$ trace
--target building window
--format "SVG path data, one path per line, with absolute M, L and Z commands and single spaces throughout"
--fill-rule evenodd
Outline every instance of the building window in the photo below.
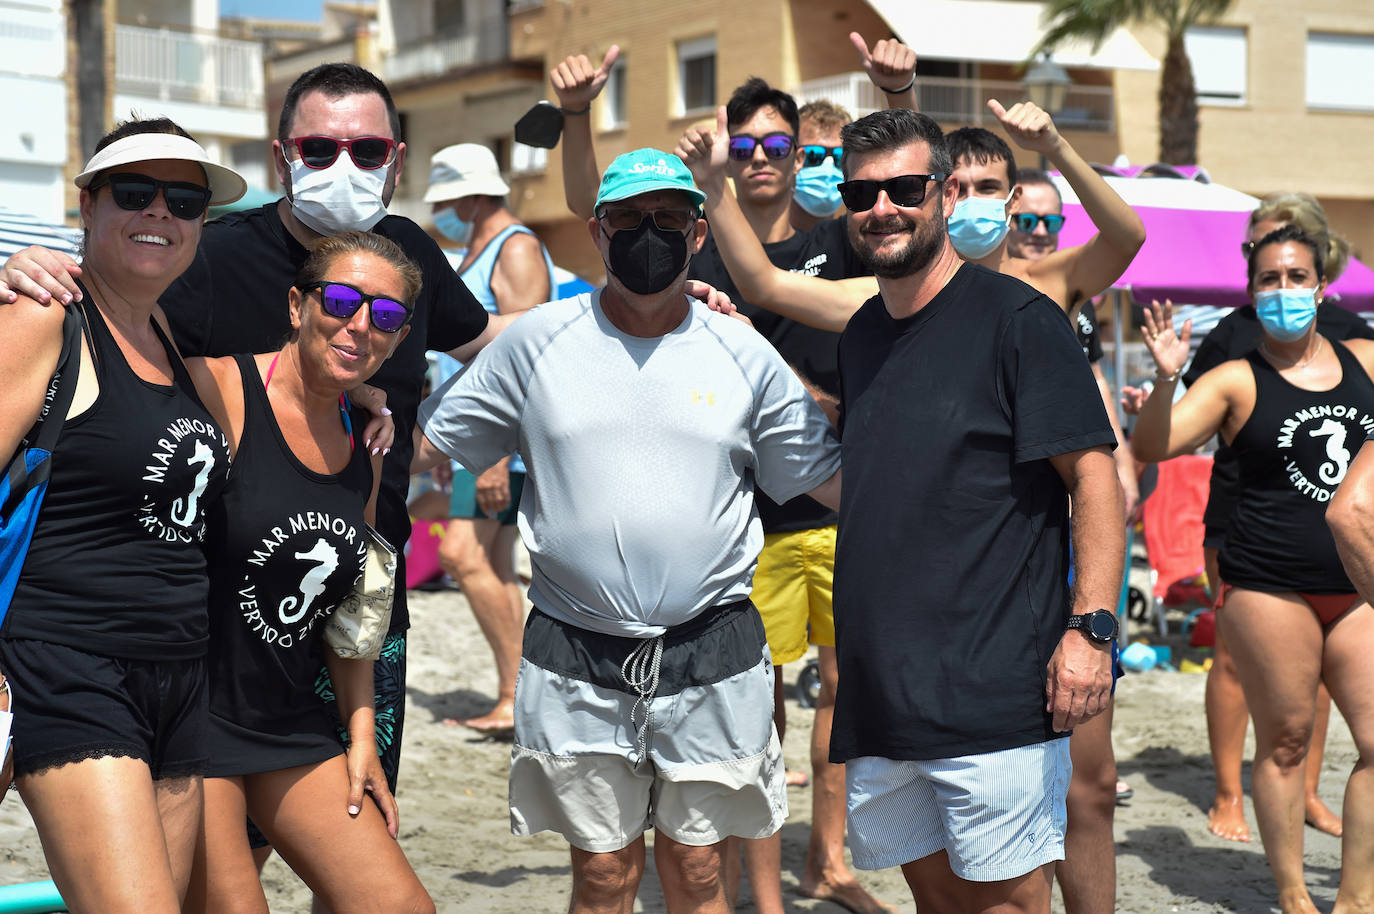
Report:
M 678 76 L 678 114 L 686 114 L 710 110 L 715 107 L 716 91 L 716 42 L 712 36 L 677 42 Z
M 548 149 L 535 147 L 512 141 L 510 149 L 511 174 L 541 173 L 547 169 Z
M 464 0 L 435 0 L 434 9 L 434 27 L 435 35 L 448 35 L 462 31 L 466 23 L 464 5 Z
M 1374 80 L 1370 76 L 1374 63 L 1374 35 L 1358 35 L 1311 32 L 1307 34 L 1306 51 L 1306 103 L 1308 108 L 1321 109 L 1374 110 Z
M 1224 105 L 1238 105 L 1246 103 L 1247 67 L 1246 29 L 1237 27 L 1193 27 L 1185 33 L 1185 49 L 1191 65 L 1199 104 Z
M 602 129 L 609 130 L 623 128 L 627 123 L 627 84 L 625 55 L 621 53 L 609 74 L 603 91 L 602 122 Z

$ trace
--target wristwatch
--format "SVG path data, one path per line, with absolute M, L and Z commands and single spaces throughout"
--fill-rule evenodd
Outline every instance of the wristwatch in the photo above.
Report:
M 1105 609 L 1099 609 L 1086 614 L 1070 615 L 1067 622 L 1066 630 L 1078 630 L 1084 633 L 1091 640 L 1098 643 L 1109 643 L 1119 635 L 1119 623 L 1115 614 Z

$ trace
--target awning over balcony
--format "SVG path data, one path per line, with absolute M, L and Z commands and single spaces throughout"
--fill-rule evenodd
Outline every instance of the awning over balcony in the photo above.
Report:
M 902 41 L 913 48 L 920 58 L 1016 63 L 1025 62 L 1046 30 L 1044 26 L 1045 4 L 1012 0 L 866 0 Z M 1095 54 L 1087 41 L 1066 41 L 1054 50 L 1054 60 L 1064 66 L 1109 69 L 1159 70 L 1160 64 L 1126 31 L 1119 29 L 1110 34 Z

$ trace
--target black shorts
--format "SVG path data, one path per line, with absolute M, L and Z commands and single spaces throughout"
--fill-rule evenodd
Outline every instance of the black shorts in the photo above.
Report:
M 106 657 L 43 641 L 0 638 L 0 670 L 10 682 L 13 720 L 13 748 L 16 778 L 78 761 L 107 757 L 134 757 L 147 763 L 154 781 L 203 774 L 207 763 L 206 736 L 208 701 L 205 659 L 155 661 Z

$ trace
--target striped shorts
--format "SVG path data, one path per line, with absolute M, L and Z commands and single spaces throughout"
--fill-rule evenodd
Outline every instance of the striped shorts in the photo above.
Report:
M 511 832 L 524 837 L 546 829 L 560 833 L 574 846 L 596 854 L 625 848 L 651 827 L 682 845 L 711 846 L 729 836 L 761 839 L 780 828 L 787 811 L 781 749 L 773 723 L 773 670 L 760 617 L 751 603 L 743 601 L 711 609 L 655 639 L 639 639 L 594 633 L 533 610 L 526 625 L 514 707 L 515 732 L 510 775 Z

